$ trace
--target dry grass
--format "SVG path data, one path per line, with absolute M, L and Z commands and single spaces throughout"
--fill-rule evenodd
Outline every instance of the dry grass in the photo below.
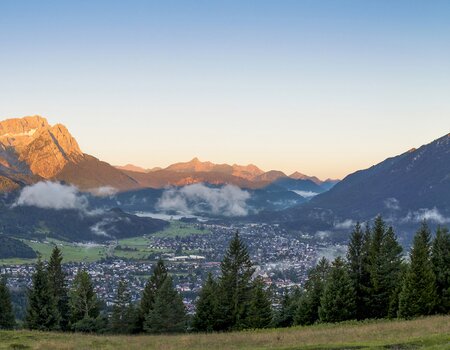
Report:
M 171 350 L 178 349 L 184 350 L 245 349 L 391 349 L 450 349 L 450 316 L 436 316 L 427 318 L 408 321 L 384 321 L 327 325 L 319 325 L 307 327 L 297 327 L 286 329 L 280 329 L 213 334 L 193 334 L 169 336 L 101 336 L 74 334 L 50 333 L 19 331 L 0 332 L 0 349 L 113 349 L 124 349 L 128 350 L 139 349 Z

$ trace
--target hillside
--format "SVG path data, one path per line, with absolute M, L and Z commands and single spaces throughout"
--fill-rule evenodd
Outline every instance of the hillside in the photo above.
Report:
M 233 350 L 280 349 L 377 349 L 448 349 L 450 341 L 450 316 L 437 316 L 407 321 L 377 321 L 354 323 L 322 325 L 230 333 L 208 334 L 194 334 L 162 336 L 104 336 L 86 335 L 71 333 L 52 333 L 25 331 L 0 331 L 0 349 L 68 349 L 115 349 L 186 350 L 227 349 Z
M 450 222 L 450 133 L 430 143 L 396 156 L 387 159 L 367 169 L 358 171 L 345 178 L 328 191 L 314 197 L 307 203 L 296 207 L 290 208 L 279 214 L 263 213 L 264 217 L 259 219 L 275 220 L 284 223 L 291 228 L 301 227 L 305 231 L 313 232 L 327 230 L 336 232 L 340 230 L 349 230 L 345 223 L 369 220 L 380 214 L 399 231 L 399 236 L 405 236 L 406 240 L 410 239 L 415 225 L 425 219 L 431 226 L 442 225 Z

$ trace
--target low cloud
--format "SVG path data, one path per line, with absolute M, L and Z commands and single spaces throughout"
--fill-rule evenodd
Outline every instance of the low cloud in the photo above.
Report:
M 291 191 L 307 199 L 309 199 L 319 194 L 317 192 L 309 191 L 293 190 Z
M 420 222 L 424 220 L 426 221 L 433 222 L 439 224 L 443 224 L 450 223 L 450 218 L 446 217 L 440 213 L 438 209 L 436 207 L 432 209 L 425 208 L 417 210 L 419 211 L 409 212 L 407 215 L 402 221 L 405 222 Z
M 387 209 L 396 210 L 400 210 L 400 208 L 399 201 L 395 198 L 391 197 L 393 198 L 387 198 L 384 202 L 384 204 Z
M 334 224 L 334 228 L 339 229 L 349 229 L 355 226 L 356 222 L 350 219 L 347 219 L 341 222 L 337 222 Z
M 96 235 L 99 236 L 111 238 L 114 237 L 109 233 L 113 233 L 116 232 L 116 228 L 113 226 L 114 222 L 117 222 L 117 220 L 110 218 L 106 218 L 96 223 L 96 224 L 90 227 L 91 232 Z
M 103 187 L 94 188 L 89 190 L 89 192 L 95 196 L 100 197 L 110 197 L 115 195 L 119 191 L 115 188 L 110 186 L 101 186 Z
M 250 193 L 232 185 L 226 185 L 219 188 L 212 188 L 208 187 L 203 184 L 195 184 L 177 188 L 166 189 L 157 204 L 157 208 L 164 211 L 176 211 L 183 214 L 191 214 L 208 212 L 215 215 L 232 216 L 244 216 L 248 214 L 248 210 L 246 202 L 250 197 Z
M 56 182 L 44 181 L 46 182 L 40 182 L 26 187 L 22 189 L 19 196 L 13 206 L 34 206 L 39 208 L 60 210 L 65 209 L 76 209 L 85 211 L 88 205 L 88 201 L 86 197 L 80 193 L 77 187 L 70 185 L 66 185 Z
M 330 237 L 332 234 L 332 232 L 330 231 L 324 230 L 326 231 L 318 231 L 315 233 L 315 237 L 321 240 L 323 240 Z

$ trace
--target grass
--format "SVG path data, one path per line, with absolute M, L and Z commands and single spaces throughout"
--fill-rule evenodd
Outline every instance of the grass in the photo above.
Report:
M 124 249 L 116 248 L 110 252 L 108 245 L 99 245 L 91 247 L 82 246 L 67 242 L 65 242 L 50 238 L 43 242 L 39 242 L 30 240 L 21 240 L 41 255 L 44 260 L 48 260 L 55 243 L 59 246 L 62 251 L 65 262 L 94 262 L 110 255 L 114 257 L 136 260 L 146 260 L 151 253 L 159 253 L 170 252 L 170 250 L 159 249 L 153 249 L 148 247 L 151 242 L 151 237 L 167 237 L 171 238 L 182 237 L 199 234 L 206 234 L 210 231 L 196 228 L 194 225 L 177 221 L 171 221 L 169 226 L 164 230 L 151 235 L 130 238 L 118 240 L 118 245 Z M 12 258 L 10 259 L 0 259 L 0 265 L 31 264 L 36 262 L 36 259 L 28 259 Z M 190 251 L 189 254 L 196 254 L 196 251 Z M 125 249 L 132 248 L 133 250 Z
M 228 349 L 232 350 L 281 349 L 287 350 L 364 349 L 389 349 L 394 350 L 427 349 L 433 350 L 450 349 L 450 316 L 436 316 L 408 321 L 378 321 L 297 327 L 285 329 L 277 329 L 229 333 L 207 334 L 193 334 L 165 336 L 101 336 L 76 334 L 48 333 L 25 331 L 0 331 L 0 349 L 64 349 L 68 350 L 77 349 L 113 349 L 188 350 Z
M 178 221 L 171 221 L 169 227 L 162 231 L 156 233 L 151 236 L 158 237 L 169 237 L 167 238 L 184 237 L 200 234 L 206 234 L 211 233 L 206 229 L 199 229 L 191 224 L 185 223 Z
M 48 260 L 55 244 L 61 249 L 65 262 L 79 262 L 83 261 L 87 262 L 91 262 L 99 260 L 107 255 L 107 245 L 86 246 L 82 246 L 67 242 L 65 242 L 53 239 L 48 239 L 44 242 L 40 242 L 28 240 L 21 240 L 41 255 L 44 260 Z M 11 259 L 0 259 L 0 265 L 21 264 L 27 264 L 34 263 L 37 259 L 18 259 L 15 258 Z

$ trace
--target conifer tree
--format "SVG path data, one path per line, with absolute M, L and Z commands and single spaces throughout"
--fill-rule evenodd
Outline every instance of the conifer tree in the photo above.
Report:
M 403 249 L 397 241 L 395 234 L 391 226 L 387 230 L 382 243 L 381 252 L 382 259 L 381 270 L 383 278 L 381 279 L 382 288 L 385 292 L 385 297 L 384 297 L 388 304 L 385 310 L 385 316 L 395 317 L 398 309 L 398 298 L 401 288 L 400 288 L 402 280 L 402 253 Z
M 194 316 L 192 325 L 195 331 L 211 332 L 217 329 L 217 320 L 218 316 L 217 312 L 218 304 L 217 294 L 218 290 L 218 286 L 211 273 L 209 273 L 206 281 L 202 287 L 201 291 L 200 291 L 198 300 L 196 304 L 196 312 Z
M 356 315 L 357 319 L 363 319 L 367 317 L 366 308 L 368 296 L 367 293 L 370 281 L 368 255 L 369 257 L 370 233 L 370 229 L 366 230 L 367 234 L 363 232 L 359 221 L 355 226 L 350 238 L 347 255 L 349 270 L 349 275 L 352 280 L 356 295 Z
M 268 293 L 264 288 L 264 283 L 260 278 L 256 278 L 253 282 L 253 290 L 246 324 L 247 328 L 257 329 L 262 328 L 268 328 L 272 323 L 273 319 L 273 315 L 271 303 Z
M 237 231 L 232 239 L 221 264 L 221 275 L 219 283 L 219 299 L 218 308 L 220 317 L 218 320 L 218 325 L 221 330 L 241 329 L 245 327 L 246 319 L 252 293 L 252 288 L 251 277 L 254 272 L 247 248 L 240 238 Z
M 153 267 L 152 275 L 147 282 L 144 288 L 141 299 L 138 312 L 137 325 L 136 324 L 137 331 L 144 331 L 144 322 L 146 317 L 150 312 L 153 306 L 155 299 L 157 291 L 163 284 L 168 275 L 167 270 L 162 259 L 159 259 Z
M 113 310 L 111 318 L 111 328 L 113 332 L 118 333 L 130 333 L 133 328 L 133 318 L 134 312 L 133 307 L 131 303 L 131 294 L 128 288 L 128 286 L 125 280 L 121 279 L 119 282 L 117 290 L 117 295 L 114 303 Z
M 12 306 L 11 297 L 6 281 L 6 277 L 1 277 L 0 280 L 0 329 L 12 329 L 15 325 L 15 319 Z
M 327 279 L 321 301 L 319 310 L 320 320 L 324 322 L 339 322 L 356 318 L 356 296 L 352 281 L 348 273 L 347 268 L 343 259 L 339 257 L 334 260 L 334 261 Z
M 165 279 L 161 287 L 157 290 L 153 306 L 146 318 L 144 322 L 144 330 L 149 333 L 178 333 L 186 331 L 186 311 L 181 296 L 173 287 L 173 283 L 172 279 L 169 275 Z
M 81 330 L 79 324 L 83 325 L 82 331 L 89 331 L 91 330 L 84 328 L 91 323 L 95 327 L 95 320 L 100 316 L 100 307 L 90 276 L 86 270 L 80 270 L 75 277 L 73 283 L 70 293 L 70 297 L 69 302 L 71 317 L 72 328 Z
M 436 296 L 436 289 L 435 278 L 431 261 L 431 247 L 430 240 L 431 234 L 425 221 L 414 237 L 413 246 L 410 255 L 410 263 L 399 298 L 399 308 L 398 313 L 399 317 L 406 318 L 431 314 L 435 308 Z
M 285 292 L 281 300 L 281 305 L 279 310 L 275 313 L 274 320 L 274 325 L 277 327 L 291 327 L 294 323 L 294 318 L 298 309 L 299 302 L 302 296 L 302 294 L 299 288 L 295 288 L 292 292 Z
M 61 263 L 63 258 L 61 252 L 56 245 L 53 250 L 47 267 L 47 271 L 49 283 L 49 287 L 55 301 L 56 305 L 59 314 L 60 324 L 60 328 L 63 330 L 68 330 L 69 318 L 68 293 L 66 283 L 66 276 L 62 269 Z
M 447 228 L 438 228 L 436 234 L 432 247 L 432 263 L 434 272 L 436 279 L 436 291 L 437 295 L 436 312 L 443 314 L 447 314 L 450 313 L 450 234 Z
M 374 223 L 371 233 L 369 252 L 369 269 L 370 277 L 369 302 L 367 312 L 369 318 L 382 318 L 387 315 L 389 306 L 389 293 L 384 289 L 383 278 L 384 280 L 383 271 L 383 261 L 382 250 L 383 242 L 386 231 L 386 226 L 381 216 L 377 216 Z
M 299 301 L 297 310 L 294 317 L 294 323 L 301 325 L 309 325 L 314 323 L 319 320 L 319 309 L 321 302 L 321 300 L 324 290 L 325 283 L 327 279 L 330 268 L 329 262 L 323 256 L 318 262 L 317 266 L 310 270 L 308 274 L 308 279 L 305 285 L 305 291 Z
M 49 283 L 48 276 L 45 270 L 44 265 L 40 258 L 39 258 L 35 268 L 36 268 L 32 278 L 32 286 L 28 293 L 28 301 L 27 314 L 25 320 L 26 327 L 30 329 L 43 330 L 54 330 L 59 328 L 59 315 L 53 294 L 51 293 Z

